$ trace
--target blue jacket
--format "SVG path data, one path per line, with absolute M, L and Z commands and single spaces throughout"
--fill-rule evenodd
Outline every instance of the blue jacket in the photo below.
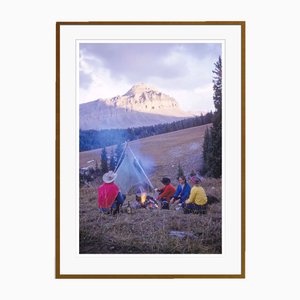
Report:
M 190 193 L 191 189 L 190 185 L 187 183 L 186 183 L 183 188 L 183 190 L 180 184 L 177 187 L 175 194 L 173 196 L 175 199 L 180 197 L 180 203 L 184 202 L 185 200 L 189 198 Z

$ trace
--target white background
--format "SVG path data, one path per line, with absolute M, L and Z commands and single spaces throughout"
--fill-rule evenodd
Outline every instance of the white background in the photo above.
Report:
M 275 298 L 299 299 L 299 202 L 299 128 L 297 105 L 299 101 L 299 23 L 297 1 L 265 1 L 261 2 L 247 1 L 156 1 L 118 1 L 29 1 L 2 1 L 0 11 L 1 33 L 0 62 L 1 86 L 1 108 L 0 112 L 1 144 L 1 241 L 0 248 L 1 284 L 0 295 L 2 299 L 86 299 L 106 297 L 128 299 L 155 299 L 163 297 L 178 299 L 189 296 L 210 299 L 230 299 Z M 247 210 L 246 279 L 148 280 L 54 280 L 55 254 L 55 143 L 55 21 L 70 21 L 107 20 L 171 20 L 192 21 L 215 20 L 246 20 L 247 53 Z

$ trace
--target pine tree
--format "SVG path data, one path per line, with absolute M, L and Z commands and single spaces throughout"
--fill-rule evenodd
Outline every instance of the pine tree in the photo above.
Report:
M 216 75 L 213 78 L 213 87 L 214 93 L 213 95 L 214 105 L 216 109 L 213 116 L 212 120 L 213 124 L 211 129 L 206 131 L 204 139 L 203 148 L 203 168 L 202 173 L 208 176 L 217 178 L 221 177 L 222 173 L 222 61 L 220 56 L 218 60 L 215 64 L 215 68 L 212 72 Z
M 122 154 L 123 150 L 123 148 L 121 144 L 118 144 L 115 152 L 116 160 L 118 161 L 120 158 Z
M 109 169 L 112 171 L 114 171 L 116 166 L 116 161 L 114 149 L 112 147 L 110 157 Z
M 205 132 L 204 140 L 203 145 L 203 160 L 204 162 L 203 167 L 201 171 L 201 175 L 205 175 L 203 174 L 209 175 L 209 169 L 212 163 L 213 159 L 212 145 L 211 130 L 210 130 L 207 128 Z
M 215 69 L 213 72 L 215 75 L 213 82 L 214 84 L 214 95 L 213 97 L 216 110 L 213 119 L 213 126 L 211 130 L 213 149 L 212 148 L 213 153 L 214 161 L 211 172 L 213 177 L 217 178 L 221 177 L 222 173 L 222 61 L 220 56 L 219 59 L 215 65 Z
M 222 61 L 220 55 L 218 60 L 215 64 L 215 70 L 213 70 L 213 73 L 216 75 L 213 77 L 213 81 L 214 85 L 213 87 L 214 93 L 213 97 L 215 108 L 216 108 L 216 112 L 221 114 L 222 104 Z
M 95 173 L 96 177 L 100 176 L 101 174 L 101 169 L 100 169 L 98 161 L 96 159 L 95 166 Z
M 184 176 L 184 172 L 182 167 L 180 163 L 180 161 L 178 165 L 177 178 Z
M 106 149 L 105 146 L 102 150 L 101 155 L 101 170 L 103 174 L 108 172 L 108 167 L 107 156 Z
M 122 159 L 123 159 L 123 157 L 121 158 L 122 155 L 124 155 L 123 152 L 124 148 L 123 148 L 122 144 L 118 144 L 115 152 L 115 157 L 116 165 L 121 163 Z

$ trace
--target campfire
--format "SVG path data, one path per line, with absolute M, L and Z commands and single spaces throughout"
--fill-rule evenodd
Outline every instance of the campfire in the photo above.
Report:
M 136 200 L 140 205 L 142 208 L 151 209 L 158 209 L 159 207 L 158 203 L 152 196 L 148 195 L 147 194 L 145 191 L 143 191 L 139 193 L 136 193 Z

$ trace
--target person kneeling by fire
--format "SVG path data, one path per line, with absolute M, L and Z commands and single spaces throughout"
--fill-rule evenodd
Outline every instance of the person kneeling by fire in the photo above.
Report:
M 126 196 L 125 195 L 120 193 L 119 188 L 114 182 L 117 176 L 117 174 L 112 171 L 108 171 L 110 172 L 104 174 L 103 177 L 103 181 L 104 183 L 99 187 L 98 188 L 98 207 L 100 212 L 105 213 L 110 213 L 114 214 L 118 213 L 120 208 L 124 202 L 126 198 Z
M 199 177 L 195 176 L 194 176 L 190 178 L 191 185 L 192 184 L 193 185 L 191 191 L 189 198 L 185 201 L 184 214 L 194 213 L 201 214 L 206 214 L 207 210 L 207 197 L 205 191 L 201 185 L 200 186 L 201 181 Z
M 165 186 L 161 189 L 156 189 L 159 193 L 157 200 L 161 201 L 161 209 L 169 209 L 169 206 L 170 200 L 174 194 L 175 193 L 175 189 L 171 182 L 169 178 L 164 177 L 161 181 L 164 185 Z

